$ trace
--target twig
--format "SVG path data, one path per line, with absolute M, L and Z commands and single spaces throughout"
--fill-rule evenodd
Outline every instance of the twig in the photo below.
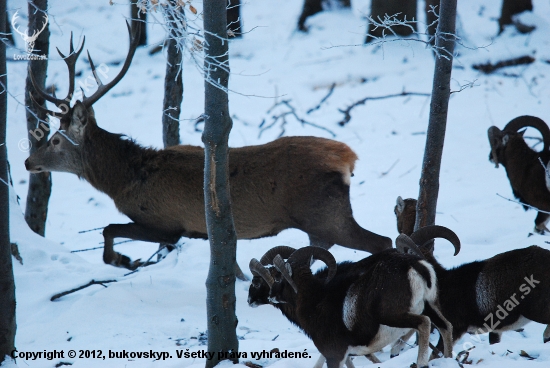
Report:
M 421 96 L 428 97 L 432 95 L 430 93 L 410 92 L 404 91 L 400 93 L 382 96 L 366 97 L 356 102 L 344 109 L 338 109 L 338 111 L 344 114 L 344 118 L 337 124 L 341 126 L 345 126 L 351 119 L 351 110 L 360 105 L 364 105 L 367 101 L 372 100 L 379 100 L 397 97 L 408 96 Z
M 105 287 L 108 287 L 103 284 L 117 282 L 117 280 L 107 280 L 99 281 L 91 280 L 90 282 L 86 284 L 70 290 L 53 295 L 50 300 L 54 301 L 66 295 L 70 294 L 88 287 L 94 285 L 101 285 Z
M 416 165 L 414 166 L 410 169 L 404 173 L 399 176 L 398 178 L 404 177 L 404 176 L 408 174 L 417 167 Z
M 550 173 L 548 168 L 543 162 L 541 158 L 539 157 L 538 159 L 541 165 L 545 171 L 546 175 L 546 181 L 548 184 L 548 182 L 550 178 Z
M 336 137 L 335 133 L 329 129 L 311 122 L 305 120 L 298 116 L 295 108 L 290 104 L 292 100 L 284 100 L 275 103 L 267 112 L 268 114 L 272 111 L 277 107 L 282 106 L 286 106 L 288 109 L 288 111 L 284 111 L 277 115 L 273 115 L 271 118 L 273 119 L 271 123 L 265 126 L 266 121 L 264 118 L 259 126 L 260 128 L 259 138 L 264 131 L 269 129 L 276 125 L 277 122 L 281 121 L 281 132 L 279 135 L 279 137 L 283 136 L 286 131 L 285 127 L 288 122 L 286 121 L 287 116 L 292 116 L 299 122 L 303 125 L 308 125 L 325 131 L 332 135 L 332 137 Z
M 381 173 L 379 177 L 381 178 L 382 177 L 388 174 L 396 165 L 399 161 L 399 159 L 397 159 L 390 167 L 387 171 Z
M 337 85 L 335 81 L 331 86 L 327 94 L 319 103 L 319 104 L 314 107 L 309 109 L 309 110 L 305 113 L 309 115 L 312 112 L 318 110 L 325 101 L 330 97 L 334 90 Z
M 477 64 L 472 66 L 473 69 L 478 70 L 486 74 L 490 74 L 497 70 L 501 68 L 520 65 L 530 64 L 534 62 L 535 58 L 528 56 L 524 56 L 511 59 L 500 61 L 494 64 L 489 63 L 481 64 Z
M 496 194 L 496 195 L 508 201 L 516 203 L 528 208 L 533 209 L 539 212 L 547 214 L 550 214 L 550 212 L 545 211 L 541 210 L 536 207 L 529 205 L 519 201 L 507 198 L 497 193 Z
M 101 246 L 97 247 L 83 249 L 70 251 L 72 252 L 69 253 L 75 253 L 87 251 L 101 249 L 105 248 L 103 247 L 105 246 Z M 124 243 L 133 242 L 137 240 L 130 239 L 130 240 L 121 241 L 119 242 L 113 243 L 113 245 L 123 244 Z M 102 244 L 104 244 L 104 242 L 99 243 Z
M 102 249 L 104 248 L 103 246 L 99 246 L 99 247 L 88 248 L 86 249 L 74 250 L 69 253 L 75 253 L 89 251 L 98 249 Z
M 105 228 L 106 227 L 98 227 L 100 228 L 96 228 L 87 230 L 83 230 L 78 232 L 79 234 L 84 233 L 90 232 L 92 231 L 101 230 Z
M 153 257 L 166 248 L 166 245 L 161 245 L 158 250 L 151 255 L 147 260 L 147 261 L 134 270 L 124 275 L 125 276 L 127 276 L 137 272 L 144 267 L 150 265 L 154 263 L 150 263 L 150 261 Z

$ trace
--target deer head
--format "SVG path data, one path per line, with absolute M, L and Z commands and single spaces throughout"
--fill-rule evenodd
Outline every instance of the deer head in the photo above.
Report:
M 97 90 L 89 97 L 83 95 L 82 101 L 78 100 L 71 108 L 70 103 L 73 96 L 75 85 L 75 64 L 83 48 L 85 39 L 78 50 L 74 51 L 72 35 L 70 41 L 70 52 L 67 57 L 57 48 L 58 52 L 67 65 L 69 72 L 69 87 L 67 96 L 63 99 L 50 95 L 38 87 L 33 75 L 29 69 L 31 81 L 38 96 L 56 105 L 60 112 L 54 112 L 45 108 L 35 100 L 31 92 L 31 96 L 38 108 L 44 111 L 49 115 L 60 119 L 60 128 L 50 139 L 46 145 L 41 147 L 28 158 L 25 162 L 26 169 L 34 173 L 48 171 L 59 171 L 73 173 L 80 176 L 82 172 L 82 155 L 85 133 L 92 126 L 96 126 L 92 105 L 96 102 L 120 81 L 128 70 L 137 47 L 139 39 L 139 26 L 134 30 L 133 34 L 127 22 L 128 31 L 130 35 L 130 48 L 121 70 L 111 82 L 103 84 L 99 77 L 94 64 L 88 51 L 88 59 L 95 79 L 98 86 Z
M 18 12 L 16 11 L 12 18 L 11 22 L 14 30 L 22 37 L 26 44 L 26 52 L 30 54 L 33 52 L 35 43 L 36 40 L 46 27 L 48 23 L 48 18 L 47 14 L 44 14 L 44 22 L 40 30 L 35 30 L 32 35 L 28 36 L 28 28 L 23 32 L 20 31 L 17 26 Z

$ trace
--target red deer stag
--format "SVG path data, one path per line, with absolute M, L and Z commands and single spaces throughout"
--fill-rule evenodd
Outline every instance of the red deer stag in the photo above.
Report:
M 74 51 L 71 38 L 70 56 L 64 58 L 69 70 L 69 89 L 67 99 L 58 99 L 35 87 L 39 96 L 60 108 L 63 112 L 57 113 L 48 110 L 49 115 L 60 116 L 60 130 L 51 137 L 47 145 L 40 148 L 26 160 L 25 165 L 30 172 L 58 171 L 76 174 L 113 199 L 118 210 L 134 221 L 128 224 L 111 224 L 104 228 L 104 263 L 134 269 L 143 264 L 113 250 L 113 238 L 127 238 L 144 241 L 174 244 L 182 237 L 207 239 L 203 190 L 204 148 L 195 146 L 181 145 L 159 150 L 140 146 L 133 141 L 101 129 L 97 124 L 92 105 L 110 90 L 126 73 L 136 49 L 137 37 L 131 35 L 130 50 L 120 73 L 109 83 L 104 85 L 98 78 L 92 59 L 88 57 L 99 88 L 94 94 L 75 103 L 73 107 L 67 107 L 75 87 L 75 63 L 82 49 Z M 375 253 L 392 247 L 391 239 L 366 230 L 359 226 L 353 218 L 349 195 L 350 178 L 357 156 L 347 145 L 331 140 L 313 137 L 285 137 L 263 145 L 229 149 L 229 164 L 232 207 L 238 239 L 250 239 L 273 236 L 288 228 L 296 228 L 308 233 L 312 245 L 329 248 L 334 244 Z

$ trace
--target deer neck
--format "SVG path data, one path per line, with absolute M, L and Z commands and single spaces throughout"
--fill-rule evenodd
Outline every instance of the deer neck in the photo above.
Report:
M 108 132 L 96 126 L 90 126 L 85 135 L 82 156 L 84 169 L 82 177 L 98 190 L 104 192 L 112 198 L 118 197 L 131 186 L 132 182 L 136 180 L 140 171 L 138 165 L 143 162 L 142 158 L 147 152 L 152 150 L 144 148 L 128 139 L 124 139 L 121 135 Z

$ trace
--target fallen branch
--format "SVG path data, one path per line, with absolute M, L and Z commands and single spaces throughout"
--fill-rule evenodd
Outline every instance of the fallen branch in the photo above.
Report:
M 478 70 L 486 74 L 490 74 L 499 69 L 512 66 L 531 64 L 535 61 L 535 58 L 528 56 L 524 56 L 511 59 L 500 61 L 494 64 L 489 63 L 481 64 L 476 64 L 472 66 L 473 69 Z
M 312 112 L 318 110 L 325 101 L 330 97 L 334 90 L 336 86 L 336 83 L 333 83 L 330 88 L 327 94 L 319 103 L 319 104 L 314 107 L 309 109 L 309 110 L 305 113 L 309 115 Z
M 70 294 L 88 287 L 94 285 L 101 285 L 105 287 L 108 287 L 103 284 L 117 282 L 117 280 L 107 280 L 99 281 L 91 280 L 89 283 L 73 289 L 53 295 L 50 300 L 54 301 L 66 295 Z
M 337 124 L 341 126 L 345 126 L 351 119 L 351 110 L 360 105 L 364 105 L 367 101 L 372 100 L 379 100 L 398 97 L 407 96 L 420 96 L 429 97 L 432 95 L 428 93 L 410 92 L 403 91 L 403 92 L 395 94 L 386 95 L 384 96 L 366 97 L 361 100 L 357 101 L 351 105 L 344 109 L 338 109 L 338 111 L 344 114 L 344 118 Z

